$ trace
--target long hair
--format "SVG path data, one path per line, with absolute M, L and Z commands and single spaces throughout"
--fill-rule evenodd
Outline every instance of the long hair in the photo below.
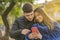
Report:
M 50 30 L 53 30 L 55 28 L 54 25 L 53 21 L 55 21 L 50 17 L 49 17 L 45 11 L 39 7 L 35 9 L 34 12 L 36 12 L 42 15 L 43 17 L 43 21 L 45 25 L 47 25 Z

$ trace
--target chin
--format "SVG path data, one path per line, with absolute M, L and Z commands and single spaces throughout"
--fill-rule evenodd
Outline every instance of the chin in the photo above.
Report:
M 32 21 L 31 19 L 30 21 Z
M 31 21 L 33 20 L 28 20 Z
M 40 23 L 43 21 L 41 20 L 42 21 L 37 21 Z

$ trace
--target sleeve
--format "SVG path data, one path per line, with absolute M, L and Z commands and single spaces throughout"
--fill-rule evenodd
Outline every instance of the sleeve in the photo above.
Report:
M 13 38 L 17 38 L 21 36 L 25 36 L 21 34 L 21 31 L 25 28 L 22 28 L 22 23 L 18 24 L 18 20 L 15 20 L 15 21 L 10 31 L 10 37 Z M 20 28 L 19 30 L 19 26 L 20 24 Z
M 60 28 L 60 26 L 58 22 L 54 22 L 54 26 L 58 28 Z
M 33 24 L 33 27 L 37 27 L 40 32 L 48 33 L 48 29 L 49 30 L 47 26 L 44 26 L 44 27 L 39 24 Z

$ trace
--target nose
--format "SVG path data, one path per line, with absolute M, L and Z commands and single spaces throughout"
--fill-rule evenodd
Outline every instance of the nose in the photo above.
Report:
M 32 17 L 29 17 L 30 20 Z
M 40 18 L 38 17 L 37 15 L 36 19 Z
M 38 20 L 42 18 L 39 16 L 36 17 L 37 21 Z
M 31 14 L 29 17 L 30 18 L 32 18 Z

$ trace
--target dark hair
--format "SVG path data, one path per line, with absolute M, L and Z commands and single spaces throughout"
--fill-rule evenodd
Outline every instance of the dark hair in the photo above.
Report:
M 24 11 L 22 12 L 28 13 L 33 11 L 33 8 L 31 3 L 27 3 L 25 5 L 24 3 L 22 10 Z

